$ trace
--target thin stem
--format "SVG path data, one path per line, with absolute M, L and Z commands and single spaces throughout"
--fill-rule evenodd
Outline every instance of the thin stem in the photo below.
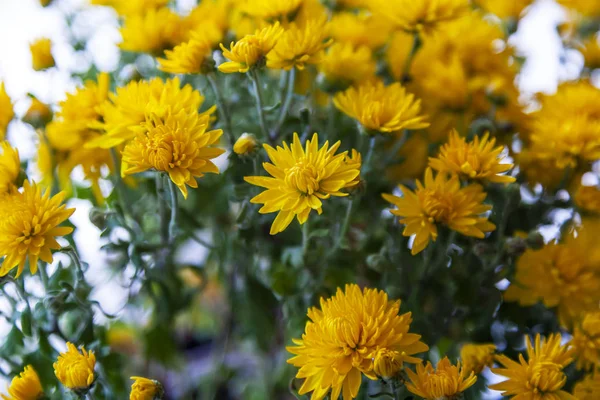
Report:
M 204 240 L 199 237 L 196 233 L 190 231 L 189 234 L 192 239 L 199 244 L 208 249 L 213 249 L 216 248 Z
M 169 232 L 169 242 L 172 243 L 174 242 L 176 237 L 177 223 L 178 204 L 177 193 L 177 188 L 174 182 L 169 179 L 169 188 L 171 204 L 171 214 L 168 232 Z
M 309 224 L 307 220 L 303 225 L 302 228 L 302 259 L 305 264 L 306 262 L 306 257 L 308 252 L 310 239 L 309 230 Z
M 167 243 L 169 239 L 169 234 L 167 212 L 165 201 L 166 193 L 164 185 L 164 178 L 162 174 L 156 174 L 155 178 L 159 209 L 160 225 L 160 234 L 162 243 Z
M 111 156 L 114 170 L 114 175 L 113 184 L 117 192 L 118 196 L 118 202 L 120 209 L 120 213 L 123 220 L 123 227 L 129 231 L 133 238 L 135 236 L 135 232 L 127 225 L 126 216 L 130 216 L 133 222 L 137 232 L 141 233 L 141 229 L 133 217 L 133 213 L 131 211 L 128 207 L 128 204 L 125 198 L 125 187 L 122 179 L 121 172 L 121 164 L 117 152 L 115 148 L 111 148 L 110 151 Z
M 405 83 L 410 82 L 411 78 L 410 71 L 415 56 L 419 50 L 422 45 L 422 42 L 419 33 L 415 31 L 413 38 L 413 44 L 410 52 L 405 62 L 402 75 L 402 81 Z
M 342 223 L 338 237 L 331 251 L 329 252 L 328 257 L 335 255 L 340 248 L 347 234 L 350 224 L 351 217 L 355 201 L 356 201 L 356 197 L 353 197 L 348 203 L 344 219 Z
M 374 151 L 376 144 L 376 136 L 372 136 L 369 142 L 369 146 L 367 154 L 364 165 L 365 174 L 366 173 L 370 172 L 371 168 L 371 163 Z
M 288 85 L 287 90 L 286 97 L 283 104 L 278 122 L 271 135 L 270 136 L 270 142 L 275 143 L 279 136 L 281 128 L 283 125 L 288 114 L 290 108 L 294 93 L 294 89 L 296 73 L 295 68 L 294 68 L 289 71 L 288 80 Z
M 95 400 L 95 398 L 91 390 L 87 392 L 86 397 L 89 400 Z
M 248 75 L 253 84 L 253 93 L 256 99 L 256 103 L 257 111 L 262 132 L 265 139 L 269 138 L 269 134 L 264 113 L 263 104 L 262 92 L 260 84 L 259 75 L 256 69 L 252 69 L 248 71 Z
M 207 79 L 209 82 L 215 95 L 217 106 L 223 120 L 225 126 L 226 134 L 229 140 L 232 149 L 235 142 L 235 138 L 233 134 L 231 119 L 228 107 L 224 99 L 224 97 L 219 87 L 216 76 L 213 72 L 206 74 Z
M 80 281 L 85 281 L 83 272 L 83 268 L 82 263 L 79 256 L 77 252 L 74 248 L 69 246 L 70 247 L 64 247 L 59 251 L 66 253 L 71 259 L 74 265 L 76 266 L 77 270 L 77 280 Z

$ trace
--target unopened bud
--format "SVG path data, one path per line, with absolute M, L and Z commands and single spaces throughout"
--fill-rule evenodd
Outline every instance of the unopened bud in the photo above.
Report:
M 381 377 L 393 377 L 402 369 L 403 365 L 401 353 L 397 351 L 390 350 L 386 349 L 379 350 L 374 359 L 373 366 L 375 374 Z
M 258 145 L 257 139 L 253 134 L 243 133 L 234 144 L 233 150 L 236 154 L 241 155 L 247 155 L 255 151 Z

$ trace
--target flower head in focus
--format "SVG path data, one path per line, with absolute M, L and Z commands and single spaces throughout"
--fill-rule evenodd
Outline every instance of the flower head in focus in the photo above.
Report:
M 472 372 L 476 375 L 480 374 L 485 367 L 491 367 L 493 363 L 496 346 L 492 344 L 481 344 L 470 343 L 463 345 L 460 351 L 460 358 L 463 364 L 463 370 L 468 374 Z
M 8 389 L 8 396 L 2 395 L 1 396 L 3 400 L 39 400 L 44 394 L 38 374 L 31 365 L 27 365 L 21 373 L 13 378 Z
M 60 227 L 59 225 L 70 217 L 76 209 L 68 209 L 63 205 L 64 193 L 59 193 L 51 198 L 49 189 L 43 192 L 37 184 L 24 181 L 23 191 L 9 196 L 8 203 L 0 205 L 4 212 L 0 211 L 0 255 L 5 257 L 0 269 L 0 276 L 7 275 L 13 268 L 18 267 L 16 277 L 20 276 L 28 258 L 31 273 L 36 274 L 39 259 L 50 264 L 53 260 L 52 251 L 61 248 L 55 238 L 71 233 L 73 229 L 69 227 Z
M 495 138 L 489 139 L 489 133 L 486 133 L 481 139 L 477 135 L 472 142 L 467 142 L 465 138 L 460 136 L 456 130 L 453 130 L 450 135 L 448 143 L 441 147 L 438 157 L 429 159 L 429 166 L 439 172 L 455 174 L 467 179 L 486 181 L 497 183 L 510 183 L 516 180 L 513 176 L 499 175 L 513 168 L 513 164 L 507 163 L 501 163 L 504 157 L 501 153 L 504 149 L 503 145 L 495 147 L 496 142 Z
M 426 365 L 421 364 L 417 364 L 415 373 L 411 370 L 406 370 L 411 382 L 407 384 L 407 389 L 412 393 L 424 398 L 425 400 L 451 399 L 455 398 L 475 383 L 477 378 L 473 372 L 467 373 L 461 366 L 460 362 L 456 365 L 451 364 L 446 356 L 438 362 L 435 369 L 429 361 Z
M 188 196 L 187 186 L 198 188 L 196 178 L 201 177 L 206 173 L 219 173 L 218 167 L 210 160 L 222 155 L 226 151 L 213 146 L 217 143 L 223 132 L 222 130 L 208 130 L 210 119 L 206 114 L 202 116 L 196 113 L 189 114 L 184 109 L 175 114 L 169 113 L 162 118 L 154 114 L 149 114 L 145 123 L 140 126 L 138 135 L 128 143 L 123 151 L 123 174 L 127 175 L 141 172 L 151 169 L 167 173 L 169 177 L 180 190 L 184 197 Z
M 591 375 L 587 375 L 583 380 L 576 383 L 573 392 L 573 394 L 577 400 L 595 400 L 600 398 L 600 374 L 596 373 Z
M 368 80 L 375 76 L 377 66 L 371 50 L 365 46 L 355 48 L 351 43 L 334 43 L 327 51 L 325 56 L 322 61 L 318 66 L 320 71 L 328 82 L 337 86 L 345 87 L 351 84 Z
M 233 150 L 236 154 L 240 155 L 244 155 L 249 154 L 255 151 L 258 146 L 258 143 L 255 136 L 247 133 L 243 133 L 237 140 L 233 146 Z
M 283 29 L 277 21 L 276 23 L 260 30 L 258 30 L 252 35 L 247 35 L 236 43 L 231 43 L 229 50 L 221 44 L 221 48 L 223 52 L 223 56 L 230 61 L 221 64 L 218 68 L 222 73 L 245 73 L 251 68 L 261 64 L 264 65 L 266 55 L 271 51 L 283 33 Z
M 414 95 L 407 93 L 405 88 L 396 82 L 386 87 L 381 81 L 368 81 L 356 87 L 350 87 L 346 91 L 338 93 L 334 98 L 334 103 L 337 108 L 349 116 L 355 119 L 365 128 L 370 131 L 377 131 L 387 133 L 408 129 L 413 130 L 427 128 L 429 124 L 421 113 L 421 101 L 416 99 Z
M 30 53 L 31 51 L 33 70 L 39 71 L 47 69 L 55 66 L 55 61 L 53 57 L 51 52 L 52 44 L 51 40 L 47 38 L 42 38 L 33 42 L 30 46 Z
M 130 395 L 130 400 L 152 400 L 156 398 L 162 398 L 163 389 L 161 384 L 158 381 L 142 377 L 132 376 L 134 377 L 129 378 L 135 381 L 132 385 Z
M 143 14 L 139 14 L 127 16 L 121 29 L 121 34 L 123 39 L 119 46 L 123 51 L 138 52 L 143 52 L 153 54 L 160 54 L 163 50 L 171 48 L 180 42 L 182 38 L 181 25 L 181 18 L 167 7 L 156 9 L 150 8 Z
M 561 390 L 568 379 L 562 369 L 572 362 L 572 351 L 561 345 L 561 334 L 553 335 L 544 340 L 537 334 L 535 340 L 535 345 L 532 345 L 530 338 L 526 337 L 528 360 L 520 353 L 518 363 L 503 355 L 499 355 L 495 358 L 505 368 L 495 368 L 491 370 L 495 374 L 507 377 L 505 381 L 489 386 L 490 389 L 502 391 L 503 396 L 510 396 L 515 399 L 556 400 L 577 400 L 573 396 Z
M 201 35 L 197 34 L 192 36 L 190 41 L 178 45 L 172 50 L 165 50 L 166 58 L 158 58 L 159 68 L 162 71 L 177 74 L 197 74 L 206 73 L 212 71 L 214 67 L 214 62 L 212 59 L 212 44 Z
M 4 140 L 7 130 L 8 125 L 13 118 L 14 114 L 13 108 L 11 100 L 5 90 L 4 82 L 0 82 L 0 140 Z
M 577 369 L 588 371 L 596 371 L 600 365 L 600 311 L 595 312 L 585 313 L 580 323 L 575 325 L 572 339 L 570 343 L 574 351 L 576 362 Z
M 299 25 L 292 23 L 283 33 L 273 48 L 267 55 L 267 67 L 273 69 L 279 69 L 290 70 L 295 67 L 302 71 L 309 64 L 317 64 L 322 61 L 324 50 L 332 43 L 327 38 L 327 22 L 323 19 L 309 20 L 304 25 Z
M 1 195 L 16 189 L 21 168 L 20 159 L 18 150 L 10 146 L 8 142 L 0 142 L 0 195 Z
M 411 253 L 415 255 L 424 249 L 431 240 L 436 241 L 438 234 L 438 226 L 443 225 L 466 236 L 483 238 L 486 232 L 490 232 L 495 229 L 495 225 L 488 221 L 488 217 L 483 215 L 493 207 L 483 204 L 486 194 L 480 185 L 474 184 L 461 188 L 459 179 L 455 176 L 449 178 L 446 173 L 438 173 L 434 178 L 432 170 L 428 168 L 425 173 L 424 184 L 417 180 L 417 187 L 414 192 L 403 185 L 399 185 L 404 197 L 399 197 L 389 194 L 383 194 L 383 198 L 397 207 L 390 212 L 401 218 L 400 222 L 405 225 L 403 236 L 415 236 Z
M 420 336 L 409 332 L 411 321 L 411 312 L 399 315 L 400 301 L 389 301 L 387 293 L 374 289 L 360 289 L 357 284 L 346 285 L 344 292 L 340 287 L 332 298 L 320 299 L 320 309 L 312 308 L 308 310 L 309 321 L 306 325 L 302 339 L 293 339 L 295 346 L 290 346 L 286 349 L 295 356 L 287 361 L 300 369 L 295 378 L 304 379 L 304 383 L 299 391 L 300 395 L 312 392 L 312 399 L 322 400 L 331 391 L 330 398 L 337 399 L 342 393 L 345 400 L 351 400 L 358 396 L 363 373 L 368 379 L 377 380 L 374 358 L 380 360 L 377 369 L 381 374 L 388 370 L 380 367 L 382 362 L 402 366 L 404 362 L 420 364 L 421 360 L 413 355 L 428 351 L 428 346 L 420 341 Z M 381 361 L 382 356 L 391 360 Z
M 251 184 L 266 188 L 265 191 L 251 199 L 251 203 L 265 205 L 258 211 L 262 214 L 278 212 L 269 232 L 273 235 L 279 233 L 286 229 L 295 217 L 300 224 L 304 224 L 313 210 L 322 213 L 322 200 L 328 199 L 332 196 L 348 196 L 341 190 L 358 184 L 355 180 L 360 173 L 360 163 L 345 163 L 347 152 L 335 154 L 341 144 L 339 141 L 330 147 L 328 141 L 319 149 L 317 133 L 313 135 L 312 139 L 307 141 L 304 149 L 298 136 L 295 132 L 291 147 L 285 141 L 282 147 L 273 148 L 265 143 L 264 147 L 270 159 L 271 163 L 262 163 L 265 169 L 272 177 L 254 176 L 244 177 L 245 181 Z
M 84 347 L 81 348 L 81 352 L 71 343 L 67 342 L 67 351 L 59 355 L 57 360 L 53 365 L 55 374 L 59 381 L 66 387 L 73 390 L 85 389 L 91 386 L 95 379 L 94 369 L 96 362 L 95 353 L 86 351 Z

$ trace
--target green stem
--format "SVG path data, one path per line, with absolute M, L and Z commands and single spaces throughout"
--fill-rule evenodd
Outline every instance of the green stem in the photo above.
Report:
M 342 223 L 338 237 L 332 249 L 328 254 L 328 257 L 335 255 L 340 248 L 347 234 L 350 224 L 351 217 L 355 201 L 356 201 L 356 197 L 353 197 L 348 203 L 344 219 Z
M 40 261 L 39 263 L 38 261 L 38 269 L 40 273 L 40 276 L 42 284 L 46 292 L 48 291 L 49 287 L 49 280 L 48 275 L 46 269 L 46 265 L 45 263 Z
M 164 176 L 160 173 L 155 176 L 158 202 L 159 207 L 160 227 L 160 234 L 162 243 L 167 243 L 169 239 L 169 234 L 167 212 L 166 206 L 165 202 L 166 194 L 164 183 Z
M 176 237 L 177 223 L 178 202 L 177 195 L 177 188 L 174 182 L 169 179 L 169 188 L 171 204 L 171 214 L 168 232 L 169 232 L 169 243 L 173 243 Z
M 302 259 L 305 264 L 306 264 L 306 257 L 308 252 L 310 239 L 309 230 L 309 224 L 307 220 L 303 225 L 302 228 Z
M 117 152 L 115 148 L 111 148 L 110 152 L 114 169 L 114 177 L 113 184 L 117 192 L 120 211 L 119 212 L 122 219 L 123 227 L 128 230 L 132 237 L 135 237 L 137 232 L 141 234 L 141 229 L 133 217 L 133 214 L 129 208 L 125 196 L 125 188 L 121 174 L 121 164 Z M 130 216 L 137 231 L 134 231 L 127 225 L 126 216 Z
M 405 62 L 403 69 L 402 78 L 402 82 L 405 83 L 410 82 L 412 78 L 411 79 L 410 70 L 415 56 L 419 50 L 422 45 L 422 41 L 418 32 L 413 33 L 413 44 L 410 52 Z
M 372 136 L 369 142 L 369 146 L 366 158 L 364 164 L 364 166 L 365 174 L 370 172 L 372 168 L 371 169 L 371 164 L 374 151 L 376 144 L 377 137 L 376 136 Z
M 65 253 L 69 256 L 73 263 L 76 267 L 77 271 L 77 281 L 85 282 L 82 263 L 79 256 L 77 252 L 74 248 L 69 246 L 70 247 L 63 247 L 60 251 Z
M 213 72 L 206 74 L 207 79 L 209 82 L 215 95 L 217 106 L 223 120 L 225 126 L 226 134 L 229 140 L 230 144 L 232 148 L 235 143 L 235 139 L 232 128 L 231 119 L 228 107 L 224 99 L 224 97 L 219 87 L 216 76 Z
M 95 400 L 95 398 L 91 390 L 89 391 L 88 391 L 85 397 L 89 400 Z
M 296 73 L 295 68 L 294 68 L 289 71 L 288 80 L 288 84 L 286 96 L 281 111 L 279 119 L 275 128 L 269 138 L 270 138 L 271 143 L 275 143 L 279 137 L 280 131 L 286 119 L 290 108 L 294 93 L 294 89 Z
M 262 132 L 265 139 L 269 139 L 269 134 L 264 113 L 263 104 L 263 100 L 262 93 L 260 85 L 259 75 L 256 69 L 252 69 L 248 71 L 248 75 L 253 84 L 253 93 L 255 97 L 256 103 L 257 111 Z

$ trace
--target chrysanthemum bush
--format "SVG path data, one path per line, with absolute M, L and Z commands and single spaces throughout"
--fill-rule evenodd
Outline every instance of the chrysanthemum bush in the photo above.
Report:
M 569 19 L 559 29 L 565 47 L 579 49 L 586 62 L 578 78 L 559 83 L 556 92 L 527 97 L 516 84 L 523 60 L 509 40 L 532 1 L 478 0 L 203 0 L 184 13 L 168 0 L 92 0 L 88 7 L 112 7 L 121 27 L 121 61 L 115 71 L 91 70 L 73 77 L 79 84 L 57 104 L 47 105 L 32 94 L 28 100 L 11 97 L 0 82 L 0 282 L 3 324 L 8 332 L 0 349 L 0 371 L 8 383 L 3 399 L 295 399 L 478 399 L 497 394 L 518 400 L 600 399 L 600 193 L 596 166 L 600 156 L 600 93 L 594 78 L 600 59 L 595 33 L 600 23 L 600 6 L 588 0 L 562 0 Z M 101 296 L 94 295 L 91 261 L 108 272 L 129 293 L 122 309 L 107 313 Z M 90 219 L 102 240 L 75 242 L 70 218 L 83 201 L 91 203 Z M 22 158 L 10 122 L 19 118 L 36 130 L 35 156 Z M 58 69 L 51 40 L 40 38 L 31 44 L 33 70 Z M 83 259 L 80 245 L 101 247 L 102 260 Z M 15 115 L 13 103 L 31 101 L 27 113 Z

